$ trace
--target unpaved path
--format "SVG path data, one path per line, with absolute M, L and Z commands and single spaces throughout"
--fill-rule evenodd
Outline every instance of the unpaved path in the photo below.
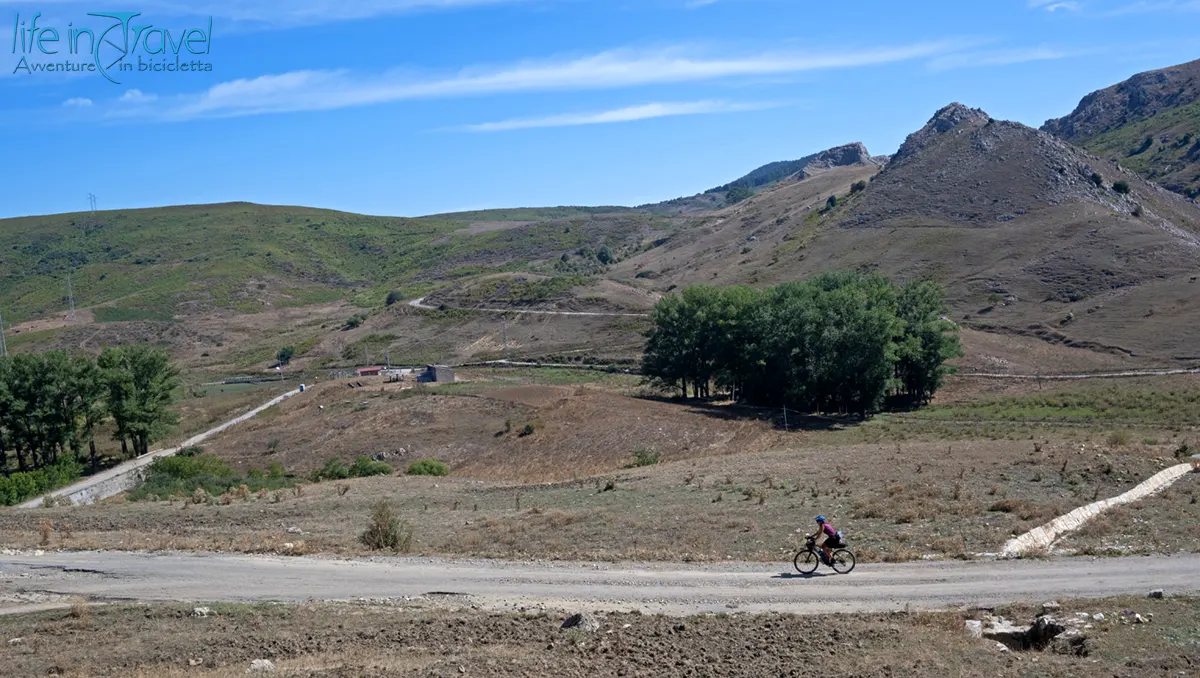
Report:
M 836 575 L 824 567 L 811 577 L 800 577 L 787 565 L 731 563 L 718 565 L 534 563 L 398 558 L 347 560 L 207 554 L 160 555 L 118 552 L 56 552 L 39 555 L 0 555 L 0 584 L 12 595 L 81 595 L 93 600 L 227 602 L 392 599 L 438 594 L 458 594 L 464 602 L 489 610 L 539 606 L 554 609 L 640 610 L 678 615 L 730 611 L 812 613 L 836 611 L 888 611 L 907 608 L 935 608 L 1065 598 L 1140 594 L 1159 588 L 1170 594 L 1200 592 L 1200 555 L 1117 558 L 958 562 L 861 565 L 849 575 Z
M 461 307 L 460 310 L 494 313 L 508 313 L 544 315 L 579 316 L 622 317 L 650 317 L 648 313 L 588 312 L 553 311 L 539 310 L 501 309 L 470 307 Z M 408 302 L 411 307 L 427 310 L 438 310 L 438 307 L 424 304 L 425 298 L 423 297 Z

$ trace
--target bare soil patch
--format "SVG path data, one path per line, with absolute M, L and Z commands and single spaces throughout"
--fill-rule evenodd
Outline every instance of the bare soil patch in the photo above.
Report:
M 1064 611 L 1112 612 L 1131 607 L 1154 618 L 1150 625 L 1120 624 L 1117 616 L 1094 631 L 1094 650 L 1086 658 L 1043 652 L 997 652 L 994 642 L 971 639 L 963 630 L 964 612 L 799 617 L 784 615 L 709 615 L 681 619 L 625 613 L 600 615 L 598 632 L 561 631 L 566 613 L 532 610 L 522 614 L 486 614 L 460 609 L 443 609 L 432 596 L 397 607 L 333 604 L 298 606 L 268 605 L 209 605 L 208 616 L 194 617 L 192 605 L 100 606 L 79 617 L 66 610 L 0 618 L 0 635 L 22 641 L 0 645 L 0 658 L 10 676 L 242 676 L 253 660 L 270 659 L 281 676 L 565 676 L 742 676 L 791 675 L 798 671 L 825 676 L 953 675 L 958 676 L 1188 676 L 1200 663 L 1200 639 L 1196 635 L 1200 605 L 1187 598 L 1066 602 Z M 1030 611 L 1014 608 L 999 611 L 1016 616 Z

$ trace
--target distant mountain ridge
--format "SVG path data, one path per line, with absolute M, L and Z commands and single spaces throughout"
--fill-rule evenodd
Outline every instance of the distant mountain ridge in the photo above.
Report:
M 1087 95 L 1070 115 L 1047 121 L 1041 129 L 1098 155 L 1116 161 L 1171 190 L 1193 198 L 1200 197 L 1200 60 L 1138 74 L 1121 83 Z
M 735 203 L 757 192 L 787 180 L 810 178 L 819 173 L 838 167 L 864 166 L 882 167 L 887 163 L 889 156 L 872 156 L 861 141 L 835 147 L 794 160 L 769 163 L 727 184 L 710 189 L 700 194 L 639 207 L 639 209 L 660 213 L 694 213 L 718 209 Z

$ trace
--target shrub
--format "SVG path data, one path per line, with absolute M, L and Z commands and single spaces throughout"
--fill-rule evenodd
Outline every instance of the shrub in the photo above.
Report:
M 407 551 L 411 547 L 412 537 L 412 528 L 408 523 L 400 519 L 391 505 L 383 500 L 373 505 L 367 529 L 360 535 L 360 541 L 367 547 L 373 550 L 389 550 L 399 552 Z
M 210 454 L 198 454 L 193 456 L 175 456 L 156 459 L 149 467 L 144 482 L 131 492 L 129 498 L 133 501 L 147 500 L 155 497 L 188 496 L 199 497 L 220 496 L 232 491 L 245 498 L 252 492 L 291 486 L 294 482 L 281 472 L 275 475 L 252 470 L 244 477 L 222 460 Z
M 1132 436 L 1129 431 L 1113 431 L 1107 438 L 1107 442 L 1110 446 L 1121 447 L 1128 445 L 1132 441 Z
M 831 210 L 837 207 L 838 203 L 838 199 L 836 195 L 832 195 L 827 199 L 826 206 L 826 210 Z
M 349 478 L 349 471 L 343 463 L 337 459 L 329 459 L 321 471 L 320 474 L 323 479 L 330 480 L 339 480 Z
M 1099 187 L 1103 187 L 1103 177 L 1099 173 L 1093 172 L 1090 177 L 1090 179 L 1095 186 Z
M 753 196 L 754 195 L 753 191 L 746 187 L 742 186 L 737 186 L 727 192 L 726 197 L 727 203 L 731 205 L 739 203 Z
M 407 475 L 420 476 L 434 476 L 439 477 L 448 475 L 449 471 L 449 467 L 443 462 L 436 460 L 431 459 L 416 461 L 410 464 L 406 471 Z
M 343 330 L 351 330 L 360 327 L 366 320 L 368 316 L 366 313 L 359 313 L 348 318 L 343 327 Z
M 661 458 L 660 452 L 653 448 L 638 447 L 633 452 L 634 461 L 627 468 L 634 468 L 650 466 L 658 464 Z
M 853 194 L 860 192 L 866 189 L 868 185 L 866 181 L 861 181 L 861 180 L 852 184 L 850 189 L 850 193 Z
M 386 305 L 390 307 L 391 306 L 403 300 L 404 296 L 399 290 L 394 290 L 389 292 L 386 298 Z
M 1117 193 L 1124 195 L 1130 193 L 1130 188 L 1129 183 L 1123 180 L 1119 180 L 1113 183 L 1112 188 Z
M 393 467 L 386 463 L 374 460 L 365 456 L 359 456 L 354 462 L 348 470 L 351 477 L 360 478 L 383 475 L 391 475 L 394 471 Z
M 0 505 L 14 505 L 69 484 L 82 476 L 83 466 L 74 459 L 63 459 L 56 464 L 39 470 L 13 473 L 7 477 L 0 477 Z

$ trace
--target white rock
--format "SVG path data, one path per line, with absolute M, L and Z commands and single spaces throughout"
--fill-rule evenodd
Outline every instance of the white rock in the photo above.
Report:
M 1092 617 L 1094 621 L 1100 622 L 1105 620 L 1105 615 L 1102 613 L 1097 613 Z
M 19 637 L 17 638 L 13 638 L 8 641 L 8 645 L 16 645 L 21 644 L 25 641 L 23 637 Z
M 1048 601 L 1042 604 L 1042 610 L 1043 614 L 1047 614 L 1060 611 L 1062 606 L 1056 601 Z
M 204 607 L 197 607 L 192 610 L 191 616 L 194 617 L 204 618 L 209 616 L 211 612 L 210 608 Z
M 286 532 L 290 534 L 301 534 L 303 533 L 301 529 L 295 526 L 292 526 L 287 528 Z
M 968 634 L 975 638 L 982 638 L 983 623 L 979 620 L 965 620 L 965 628 Z
M 1011 651 L 1006 645 L 997 641 L 995 644 L 997 651 L 1004 653 Z
M 1133 623 L 1138 624 L 1143 624 L 1149 622 L 1146 618 L 1139 614 L 1135 614 L 1133 618 Z
M 245 673 L 258 673 L 262 672 L 271 673 L 276 671 L 275 665 L 270 660 L 262 659 L 257 659 L 252 661 L 250 666 Z

